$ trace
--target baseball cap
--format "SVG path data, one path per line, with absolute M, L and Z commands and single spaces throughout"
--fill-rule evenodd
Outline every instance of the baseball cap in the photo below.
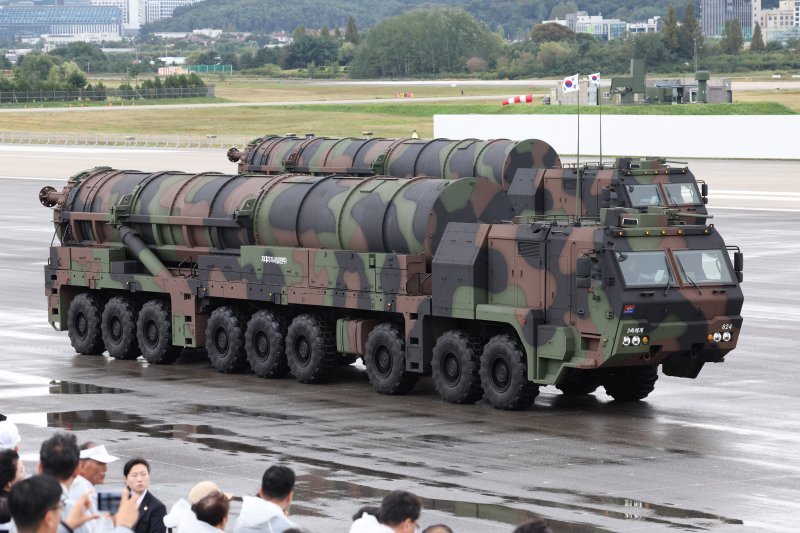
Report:
M 12 449 L 16 447 L 21 440 L 21 437 L 15 424 L 9 421 L 5 420 L 0 423 L 0 449 Z
M 193 505 L 213 492 L 221 492 L 228 500 L 232 499 L 233 495 L 222 491 L 217 484 L 212 481 L 201 481 L 192 488 L 189 494 L 189 502 Z
M 94 447 L 85 449 L 80 451 L 80 460 L 90 459 L 105 464 L 119 460 L 117 456 L 110 455 L 104 445 L 100 445 Z

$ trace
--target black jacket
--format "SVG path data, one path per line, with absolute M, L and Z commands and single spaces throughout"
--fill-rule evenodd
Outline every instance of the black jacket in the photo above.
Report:
M 163 520 L 167 511 L 165 505 L 159 500 L 148 490 L 143 499 L 139 507 L 139 519 L 134 528 L 134 533 L 166 533 L 166 528 Z

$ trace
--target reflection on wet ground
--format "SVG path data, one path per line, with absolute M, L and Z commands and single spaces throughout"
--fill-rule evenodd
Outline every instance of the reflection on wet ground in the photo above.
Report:
M 119 388 L 106 387 L 90 384 L 78 383 L 67 381 L 51 380 L 49 386 L 49 394 L 114 394 L 129 393 L 133 391 Z
M 254 454 L 290 464 L 303 464 L 314 473 L 298 476 L 297 500 L 311 504 L 343 498 L 358 499 L 379 499 L 389 491 L 340 478 L 356 476 L 373 480 L 411 480 L 410 476 L 383 471 L 377 468 L 362 467 L 295 454 L 277 453 L 268 447 L 269 439 L 258 438 L 258 444 L 241 441 L 255 438 L 206 424 L 173 424 L 151 418 L 117 411 L 94 410 L 46 413 L 47 426 L 71 430 L 108 429 L 135 433 L 161 439 L 177 439 L 202 445 L 211 449 L 237 454 Z M 714 514 L 607 495 L 586 493 L 548 487 L 528 487 L 529 492 L 551 494 L 553 499 L 520 497 L 510 500 L 498 496 L 500 503 L 480 503 L 443 499 L 424 498 L 425 507 L 460 517 L 474 518 L 513 525 L 532 517 L 534 512 L 519 507 L 566 510 L 583 515 L 595 515 L 625 521 L 639 521 L 653 525 L 688 530 L 700 530 L 725 524 L 742 524 L 742 521 Z M 215 407 L 196 404 L 188 406 L 190 411 L 197 414 L 221 413 L 265 417 L 266 413 L 235 407 Z M 549 519 L 555 531 L 588 532 L 608 531 L 588 523 L 568 522 Z M 476 498 L 486 498 L 488 494 L 439 479 L 435 481 L 414 480 L 422 485 L 440 489 L 452 489 L 475 494 Z M 421 436 L 423 441 L 459 442 L 454 438 L 443 435 L 427 434 Z M 322 516 L 306 504 L 297 506 L 298 515 Z M 437 472 L 450 477 L 467 475 L 463 470 L 439 468 Z M 424 463 L 381 461 L 397 466 L 430 468 Z M 313 450 L 339 453 L 336 449 L 318 448 L 312 445 Z M 372 456 L 363 452 L 360 457 Z M 356 453 L 343 455 L 357 457 Z
M 133 392 L 130 390 L 69 381 L 53 380 L 49 380 L 42 378 L 32 378 L 34 379 L 20 380 L 6 384 L 0 390 L 0 398 L 7 398 L 11 399 L 25 397 L 44 396 L 50 394 L 119 394 Z

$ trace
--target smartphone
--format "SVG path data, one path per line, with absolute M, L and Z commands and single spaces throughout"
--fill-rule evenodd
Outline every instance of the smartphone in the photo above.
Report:
M 117 513 L 118 511 L 121 499 L 121 492 L 117 491 L 98 491 L 97 495 L 98 511 L 103 512 L 107 512 L 113 515 Z

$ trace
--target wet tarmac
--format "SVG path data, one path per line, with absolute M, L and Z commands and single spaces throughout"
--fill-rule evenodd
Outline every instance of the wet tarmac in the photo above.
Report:
M 800 415 L 798 411 L 800 363 L 794 347 L 800 308 L 795 279 L 800 248 L 800 211 L 761 211 L 764 200 L 749 207 L 714 210 L 713 187 L 710 208 L 727 243 L 740 245 L 745 254 L 745 323 L 739 346 L 725 364 L 707 365 L 696 381 L 661 376 L 654 392 L 645 402 L 618 405 L 601 391 L 585 399 L 567 400 L 553 388 L 544 388 L 534 407 L 522 412 L 498 412 L 483 402 L 473 406 L 456 406 L 440 402 L 427 378 L 407 397 L 388 397 L 375 394 L 359 366 L 345 367 L 326 385 L 303 385 L 291 380 L 264 380 L 252 375 L 215 374 L 201 352 L 186 352 L 174 366 L 156 367 L 143 362 L 74 355 L 66 334 L 52 331 L 46 321 L 42 270 L 53 235 L 50 212 L 38 204 L 37 194 L 44 182 L 0 178 L 0 412 L 18 424 L 23 435 L 22 450 L 29 471 L 33 471 L 39 444 L 59 428 L 76 432 L 80 441 L 100 441 L 122 459 L 143 455 L 153 463 L 152 492 L 170 506 L 197 481 L 210 478 L 238 496 L 256 493 L 263 470 L 275 461 L 292 465 L 299 477 L 292 513 L 303 526 L 314 532 L 348 531 L 350 517 L 362 504 L 376 504 L 385 493 L 398 487 L 416 492 L 425 502 L 421 525 L 445 522 L 461 533 L 509 532 L 533 512 L 548 517 L 555 531 L 584 532 L 609 531 L 796 531 L 800 510 Z M 112 488 L 121 482 L 121 462 L 111 466 L 107 479 Z M 768 176 L 759 188 L 769 190 Z

